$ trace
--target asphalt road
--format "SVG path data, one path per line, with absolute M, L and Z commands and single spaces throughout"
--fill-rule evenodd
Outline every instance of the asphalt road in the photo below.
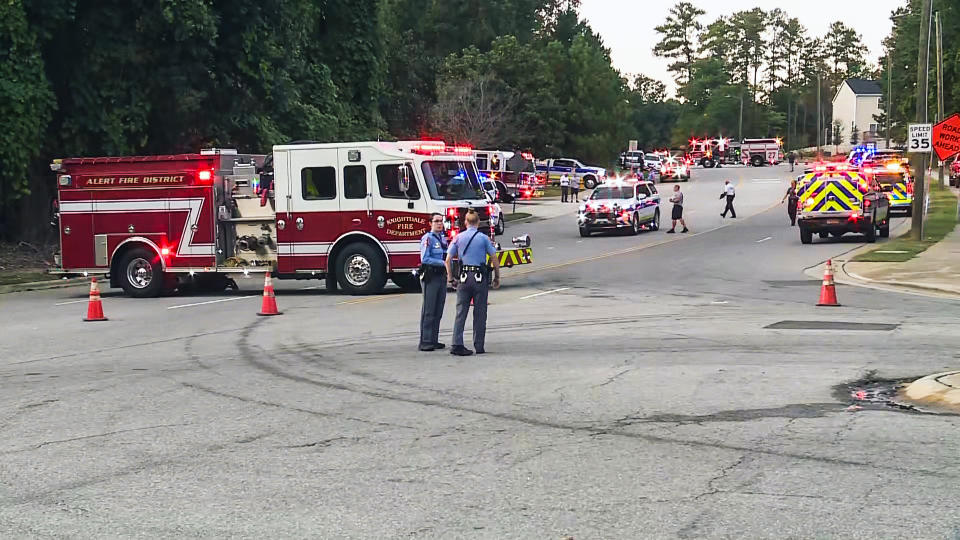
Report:
M 486 356 L 466 358 L 416 351 L 419 297 L 394 291 L 368 298 L 327 295 L 320 282 L 277 282 L 282 317 L 258 318 L 260 282 L 243 280 L 241 293 L 174 296 L 141 301 L 105 293 L 106 323 L 82 323 L 85 289 L 0 295 L 0 537 L 207 537 L 736 538 L 957 538 L 960 534 L 956 417 L 897 410 L 883 405 L 848 411 L 858 379 L 916 377 L 956 366 L 958 302 L 840 286 L 841 308 L 818 308 L 819 282 L 805 277 L 803 269 L 863 245 L 854 237 L 802 246 L 779 201 L 789 178 L 786 168 L 699 170 L 684 188 L 691 234 L 579 237 L 571 204 L 570 215 L 508 227 L 507 236 L 527 231 L 533 236 L 536 264 L 504 271 L 504 286 L 493 294 Z M 720 219 L 720 186 L 726 177 L 737 184 L 738 220 Z M 454 305 L 451 296 L 441 334 L 448 345 Z

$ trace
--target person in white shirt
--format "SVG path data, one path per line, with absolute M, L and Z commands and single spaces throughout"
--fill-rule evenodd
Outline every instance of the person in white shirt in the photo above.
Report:
M 724 189 L 720 196 L 720 199 L 726 198 L 726 205 L 723 211 L 720 215 L 725 218 L 728 211 L 730 212 L 732 218 L 736 218 L 736 213 L 733 206 L 733 201 L 735 197 L 735 191 L 734 186 L 726 179 Z
M 569 198 L 569 194 L 570 180 L 567 174 L 563 173 L 560 178 L 560 184 L 562 196 L 562 202 L 568 202 Z

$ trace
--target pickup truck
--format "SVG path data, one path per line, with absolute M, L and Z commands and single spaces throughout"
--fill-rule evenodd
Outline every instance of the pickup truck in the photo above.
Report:
M 604 168 L 583 165 L 580 161 L 568 158 L 558 158 L 538 161 L 536 165 L 536 170 L 538 174 L 546 174 L 549 183 L 558 183 L 561 176 L 565 173 L 573 180 L 581 182 L 584 188 L 588 189 L 592 189 L 605 180 L 606 176 L 606 172 Z

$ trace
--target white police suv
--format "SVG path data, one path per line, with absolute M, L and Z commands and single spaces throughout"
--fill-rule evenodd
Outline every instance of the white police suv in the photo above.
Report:
M 590 196 L 580 207 L 578 213 L 578 223 L 580 236 L 589 237 L 593 232 L 625 230 L 631 234 L 638 234 L 641 229 L 658 230 L 660 226 L 660 197 L 654 184 L 648 181 L 622 181 L 609 181 L 597 187 Z

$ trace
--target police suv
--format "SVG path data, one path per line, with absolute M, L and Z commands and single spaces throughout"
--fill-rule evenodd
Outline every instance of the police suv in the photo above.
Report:
M 597 187 L 586 201 L 579 207 L 578 216 L 579 233 L 583 237 L 589 237 L 593 232 L 604 231 L 627 231 L 633 235 L 638 234 L 641 229 L 658 230 L 660 226 L 660 197 L 654 184 L 648 181 L 624 181 L 608 182 Z
M 839 237 L 846 233 L 860 233 L 865 235 L 867 242 L 875 242 L 878 232 L 881 237 L 889 237 L 889 201 L 877 181 L 865 177 L 845 163 L 837 164 L 819 164 L 799 177 L 796 190 L 798 197 L 798 224 L 802 244 L 811 244 L 815 232 L 822 238 Z

